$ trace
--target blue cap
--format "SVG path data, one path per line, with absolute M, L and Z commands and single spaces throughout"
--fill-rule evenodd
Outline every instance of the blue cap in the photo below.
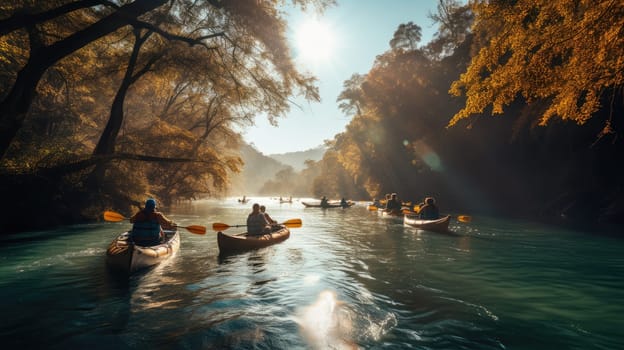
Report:
M 145 204 L 145 209 L 150 210 L 154 210 L 156 206 L 156 201 L 152 198 L 148 198 Z

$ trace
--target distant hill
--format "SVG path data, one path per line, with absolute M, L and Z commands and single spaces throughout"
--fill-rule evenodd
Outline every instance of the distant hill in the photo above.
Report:
M 284 164 L 292 166 L 295 171 L 300 171 L 306 168 L 305 161 L 308 160 L 319 161 L 323 156 L 326 150 L 326 146 L 319 146 L 319 147 L 305 151 L 291 152 L 280 154 L 272 154 L 268 156 Z
M 233 175 L 231 182 L 230 193 L 233 195 L 245 195 L 249 196 L 258 194 L 260 189 L 268 180 L 272 180 L 277 172 L 289 167 L 270 157 L 266 156 L 257 150 L 251 145 L 244 143 L 240 149 L 242 159 L 245 163 L 241 173 Z

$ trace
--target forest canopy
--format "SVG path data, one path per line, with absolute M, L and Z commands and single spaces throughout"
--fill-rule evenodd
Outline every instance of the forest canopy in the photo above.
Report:
M 396 191 L 402 199 L 419 201 L 432 194 L 445 209 L 539 218 L 560 222 L 620 222 L 624 209 L 624 172 L 618 165 L 624 153 L 622 116 L 623 110 L 624 4 L 620 0 L 583 1 L 552 1 L 530 0 L 506 1 L 470 1 L 467 5 L 456 0 L 439 0 L 436 13 L 430 15 L 439 28 L 430 43 L 421 43 L 420 24 L 410 22 L 399 24 L 389 43 L 389 50 L 378 55 L 373 67 L 365 74 L 354 74 L 346 81 L 337 101 L 342 111 L 352 119 L 345 131 L 328 143 L 329 151 L 319 165 L 322 172 L 314 190 L 316 195 L 341 196 L 345 193 L 366 193 L 369 198 L 379 198 Z
M 23 207 L 16 205 L 11 209 L 17 212 L 37 202 L 28 196 L 29 188 L 40 188 L 41 206 L 63 208 L 67 216 L 96 216 L 102 206 L 126 210 L 141 203 L 146 195 L 154 196 L 164 203 L 220 193 L 227 189 L 230 173 L 239 171 L 242 165 L 238 152 L 240 137 L 236 129 L 253 124 L 256 115 L 265 115 L 274 123 L 290 109 L 289 96 L 301 95 L 310 100 L 319 99 L 314 77 L 299 72 L 292 61 L 285 34 L 287 23 L 278 1 L 239 0 L 235 1 L 141 0 L 116 2 L 97 0 L 53 0 L 44 2 L 14 1 L 0 6 L 0 165 L 2 181 L 16 185 L 3 188 L 3 195 L 23 199 Z M 312 7 L 320 11 L 333 4 L 332 0 L 293 0 L 293 4 L 301 8 Z
M 299 193 L 370 200 L 396 191 L 402 199 L 418 201 L 433 195 L 444 209 L 568 220 L 616 222 L 624 217 L 624 171 L 620 166 L 624 149 L 622 129 L 624 56 L 624 2 L 617 0 L 560 0 L 476 1 L 439 0 L 436 12 L 429 15 L 439 29 L 429 42 L 423 43 L 421 22 L 398 23 L 385 52 L 380 52 L 369 72 L 352 74 L 337 97 L 338 108 L 351 119 L 344 132 L 327 141 L 324 159 L 312 162 L 300 174 L 285 168 L 263 184 L 262 192 Z M 16 1 L 0 6 L 0 169 L 4 197 L 20 199 L 4 212 L 22 222 L 31 211 L 54 208 L 40 224 L 78 221 L 97 216 L 104 207 L 129 212 L 150 194 L 164 203 L 222 194 L 231 186 L 231 174 L 243 169 L 240 153 L 241 135 L 236 131 L 253 124 L 257 115 L 266 115 L 272 123 L 288 113 L 291 96 L 300 95 L 314 101 L 319 99 L 315 78 L 296 69 L 288 48 L 282 1 L 231 0 L 227 1 L 143 0 L 116 2 L 97 0 L 55 0 L 43 2 Z M 294 5 L 322 10 L 336 2 L 329 0 L 294 0 Z

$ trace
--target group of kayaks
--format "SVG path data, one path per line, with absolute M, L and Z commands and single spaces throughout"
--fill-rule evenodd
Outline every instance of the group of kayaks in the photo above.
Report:
M 175 254 L 180 249 L 180 235 L 177 229 L 175 230 L 164 230 L 164 238 L 162 243 L 152 246 L 142 246 L 134 243 L 130 237 L 130 232 L 125 232 L 116 237 L 109 245 L 107 249 L 106 258 L 107 265 L 113 270 L 126 273 L 132 273 L 155 265 L 167 259 Z M 266 247 L 276 243 L 281 242 L 289 238 L 290 234 L 289 228 L 284 225 L 276 227 L 272 232 L 262 235 L 253 236 L 246 233 L 234 234 L 229 234 L 219 231 L 217 234 L 217 241 L 219 249 L 221 255 L 225 255 L 240 252 Z
M 152 246 L 143 246 L 133 243 L 130 237 L 130 232 L 125 232 L 116 237 L 108 246 L 106 254 L 106 261 L 108 266 L 113 270 L 127 273 L 131 273 L 157 264 L 167 259 L 175 254 L 180 249 L 180 235 L 177 229 L 175 230 L 164 230 L 165 237 L 162 243 Z M 217 234 L 217 241 L 219 249 L 221 255 L 225 255 L 240 252 L 261 248 L 289 239 L 290 231 L 287 226 L 281 226 L 272 232 L 263 235 L 255 236 L 251 236 L 246 233 L 234 234 L 229 234 L 219 231 Z
M 164 230 L 164 238 L 162 243 L 152 246 L 142 246 L 134 243 L 130 237 L 130 232 L 125 232 L 116 237 L 108 246 L 106 254 L 107 265 L 114 270 L 130 273 L 155 265 L 174 255 L 180 249 L 180 235 L 177 228 L 172 230 Z M 252 236 L 246 233 L 234 234 L 228 234 L 221 231 L 231 227 L 225 224 L 214 224 L 213 228 L 217 232 L 217 241 L 220 254 L 225 255 L 266 247 L 284 241 L 290 237 L 289 227 L 301 227 L 301 219 L 292 219 L 274 227 L 273 231 L 264 235 Z M 451 217 L 448 215 L 436 220 L 422 220 L 416 215 L 411 215 L 400 213 L 390 213 L 380 208 L 378 212 L 381 216 L 402 217 L 405 225 L 422 230 L 438 232 L 447 232 Z M 184 227 L 194 234 L 205 234 L 205 227 L 201 227 L 203 231 L 198 230 L 199 226 Z M 122 216 L 113 212 L 112 219 L 105 217 L 106 221 L 119 221 Z M 307 207 L 321 207 L 320 205 L 301 202 Z M 350 202 L 349 207 L 356 203 Z

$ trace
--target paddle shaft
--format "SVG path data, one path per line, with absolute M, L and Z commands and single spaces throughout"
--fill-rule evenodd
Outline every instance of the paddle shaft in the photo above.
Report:
M 117 212 L 109 211 L 104 211 L 104 218 L 106 221 L 117 222 L 125 220 L 130 220 L 130 218 L 125 217 Z M 175 225 L 174 228 L 182 228 L 186 229 L 190 232 L 196 234 L 205 234 L 207 229 L 203 226 L 198 225 L 182 226 Z

